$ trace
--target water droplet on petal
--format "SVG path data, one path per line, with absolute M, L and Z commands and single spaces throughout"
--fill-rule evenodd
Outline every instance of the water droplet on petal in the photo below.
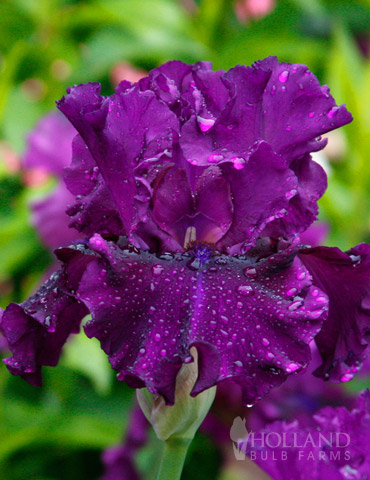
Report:
M 158 333 L 154 335 L 154 337 L 155 341 L 159 342 L 161 339 L 161 335 Z
M 293 189 L 291 190 L 287 192 L 286 191 L 285 197 L 289 200 L 294 197 L 297 193 L 297 190 L 295 189 Z
M 343 375 L 340 379 L 341 382 L 347 382 L 351 380 L 352 380 L 352 379 L 354 375 L 350 373 L 347 373 Z
M 254 278 L 253 279 L 257 277 L 257 272 L 255 268 L 251 267 L 246 267 L 243 271 L 244 275 L 250 278 Z
M 287 291 L 286 293 L 287 297 L 291 297 L 291 296 L 295 295 L 296 291 L 297 293 L 297 288 L 294 287 L 288 290 Z
M 284 71 L 283 71 L 279 74 L 279 78 L 278 76 L 280 82 L 283 83 L 287 82 L 289 76 L 289 72 L 286 70 Z
M 224 158 L 224 156 L 218 153 L 211 153 L 208 158 L 208 162 L 213 163 L 217 163 L 223 160 Z
M 327 114 L 327 116 L 328 118 L 332 118 L 337 114 L 339 107 L 335 106 L 331 108 Z
M 267 338 L 263 338 L 262 340 L 262 344 L 265 346 L 269 346 L 270 344 L 269 340 Z
M 252 287 L 247 285 L 241 285 L 237 287 L 237 290 L 239 294 L 246 296 L 246 295 L 250 295 L 254 293 Z
M 200 128 L 202 132 L 206 132 L 211 129 L 215 122 L 215 120 L 211 118 L 206 118 L 199 116 L 197 116 L 198 123 Z
M 306 276 L 306 272 L 303 271 L 298 273 L 297 274 L 296 276 L 297 280 L 303 280 Z
M 157 264 L 152 267 L 152 272 L 153 276 L 159 276 L 164 271 L 164 267 L 162 265 L 158 264 Z
M 240 157 L 232 157 L 231 160 L 233 162 L 233 166 L 236 170 L 240 170 L 244 168 L 246 163 L 245 159 Z
M 286 367 L 286 371 L 289 373 L 291 373 L 297 370 L 298 368 L 299 370 L 299 365 L 295 363 L 291 363 Z

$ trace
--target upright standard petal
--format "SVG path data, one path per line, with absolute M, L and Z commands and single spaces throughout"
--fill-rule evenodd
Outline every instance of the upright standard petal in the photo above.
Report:
M 91 154 L 95 160 L 106 185 L 113 199 L 125 230 L 129 234 L 134 230 L 137 222 L 135 203 L 136 187 L 136 170 L 141 178 L 145 176 L 155 160 L 157 162 L 154 167 L 158 168 L 160 158 L 173 143 L 173 132 L 178 129 L 178 122 L 175 115 L 155 97 L 154 93 L 149 91 L 141 92 L 136 88 L 129 89 L 123 93 L 113 95 L 108 100 L 99 95 L 100 88 L 94 84 L 86 84 L 69 89 L 68 95 L 58 102 L 58 107 L 70 120 L 79 132 L 89 149 Z M 149 166 L 142 171 L 144 162 L 149 162 Z

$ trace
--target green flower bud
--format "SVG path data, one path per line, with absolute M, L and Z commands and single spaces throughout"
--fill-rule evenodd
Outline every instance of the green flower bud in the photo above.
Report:
M 196 348 L 192 346 L 191 353 L 195 361 L 182 366 L 176 378 L 175 399 L 175 404 L 170 406 L 166 404 L 164 398 L 159 395 L 153 395 L 146 389 L 137 390 L 137 396 L 140 407 L 148 420 L 152 425 L 158 438 L 165 441 L 170 438 L 192 439 L 209 410 L 213 402 L 216 391 L 216 387 L 212 387 L 199 394 L 195 397 L 191 397 L 190 393 L 196 381 L 198 375 L 197 352 Z

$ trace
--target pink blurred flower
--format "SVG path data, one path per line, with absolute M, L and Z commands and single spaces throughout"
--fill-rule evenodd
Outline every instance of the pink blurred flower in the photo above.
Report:
M 250 19 L 256 19 L 261 18 L 269 14 L 275 7 L 275 0 L 238 0 L 235 5 L 235 12 L 237 17 L 241 23 L 246 23 Z
M 121 81 L 126 80 L 133 83 L 138 81 L 142 78 L 148 74 L 144 70 L 136 68 L 130 64 L 126 62 L 120 62 L 115 65 L 112 69 L 110 73 L 111 81 L 114 86 L 118 85 Z

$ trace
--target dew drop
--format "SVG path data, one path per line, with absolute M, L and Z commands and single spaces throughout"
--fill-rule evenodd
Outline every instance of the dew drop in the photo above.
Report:
M 285 197 L 289 200 L 294 197 L 297 193 L 297 190 L 295 189 L 293 189 L 291 190 L 287 192 L 286 191 Z
M 297 370 L 298 368 L 299 370 L 299 365 L 298 365 L 295 363 L 291 363 L 286 367 L 286 371 L 289 373 L 291 373 Z
M 352 379 L 354 375 L 350 373 L 347 373 L 343 375 L 340 379 L 341 382 L 347 382 L 351 380 L 352 380 Z
M 297 288 L 294 287 L 288 290 L 287 291 L 286 293 L 287 297 L 291 297 L 291 296 L 295 295 L 296 291 L 297 293 Z
M 197 116 L 198 123 L 201 130 L 204 133 L 211 129 L 215 122 L 215 120 L 211 118 L 206 118 L 199 116 Z
M 152 267 L 152 272 L 153 276 L 157 277 L 161 275 L 161 274 L 164 270 L 164 267 L 162 265 L 158 264 L 157 264 Z
M 246 163 L 245 159 L 240 157 L 232 157 L 231 160 L 233 162 L 233 166 L 236 170 L 240 170 L 244 168 Z
M 281 83 L 286 83 L 288 79 L 289 75 L 289 72 L 286 70 L 280 73 L 278 78 Z
M 157 334 L 155 334 L 154 338 L 156 342 L 159 342 L 161 340 L 161 336 L 158 332 Z
M 250 278 L 254 278 L 253 279 L 257 277 L 257 272 L 255 268 L 251 267 L 246 267 L 243 271 L 244 275 Z
M 301 300 L 296 300 L 292 302 L 288 308 L 289 311 L 294 311 L 296 310 L 302 305 L 303 301 Z
M 245 296 L 250 295 L 254 293 L 252 287 L 247 285 L 241 285 L 237 287 L 237 289 L 238 293 Z
M 224 156 L 218 153 L 214 153 L 209 155 L 208 160 L 209 163 L 217 163 L 223 160 L 224 158 Z
M 297 274 L 296 276 L 297 280 L 303 280 L 306 276 L 306 272 L 303 271 L 298 273 Z
M 336 115 L 338 111 L 338 106 L 337 108 L 336 106 L 332 108 L 328 111 L 327 116 L 328 118 L 332 118 Z
M 269 340 L 267 338 L 263 338 L 262 340 L 262 344 L 265 346 L 269 346 L 270 344 Z

